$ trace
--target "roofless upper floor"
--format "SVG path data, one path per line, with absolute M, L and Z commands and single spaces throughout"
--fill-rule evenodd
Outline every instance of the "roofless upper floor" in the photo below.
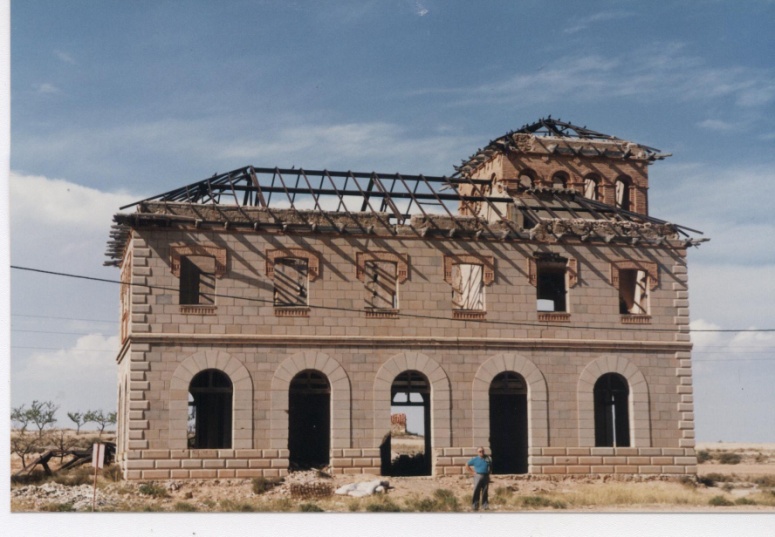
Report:
M 477 239 L 559 241 L 570 240 L 657 244 L 677 240 L 684 246 L 689 229 L 647 215 L 648 164 L 668 156 L 653 148 L 629 142 L 549 117 L 493 140 L 458 167 L 456 173 L 448 177 L 313 170 L 247 167 L 220 174 L 134 203 L 121 209 L 137 206 L 134 214 L 117 214 L 106 254 L 110 259 L 106 264 L 119 265 L 131 228 L 141 226 L 193 225 L 199 227 L 258 228 L 297 232 L 362 234 L 470 236 Z

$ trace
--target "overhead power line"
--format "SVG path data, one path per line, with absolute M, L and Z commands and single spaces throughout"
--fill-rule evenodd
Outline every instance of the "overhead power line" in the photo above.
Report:
M 11 265 L 12 269 L 63 277 L 66 277 L 119 285 L 129 285 L 117 280 L 45 270 L 41 269 Z M 690 329 L 689 332 L 700 333 L 741 333 L 745 332 L 762 333 L 775 332 L 775 328 L 753 329 Z M 476 321 L 483 324 L 517 326 L 524 326 L 549 329 L 550 325 L 539 323 L 532 323 L 509 321 L 495 321 L 485 320 Z M 225 298 L 270 304 L 274 304 L 273 300 L 215 293 L 208 293 L 208 296 L 216 298 Z M 633 328 L 623 327 L 580 325 L 574 325 L 571 329 L 576 329 L 622 331 L 631 331 Z M 447 317 L 400 312 L 399 317 L 440 320 L 448 320 Z M 308 308 L 335 311 L 361 312 L 361 309 L 313 305 L 309 304 Z M 146 288 L 178 292 L 179 288 L 144 284 L 133 283 L 133 285 Z M 640 326 L 639 331 L 646 332 L 678 332 L 674 329 L 644 328 Z

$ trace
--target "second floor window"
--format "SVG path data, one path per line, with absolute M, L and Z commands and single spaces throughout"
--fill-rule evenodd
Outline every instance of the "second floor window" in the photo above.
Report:
M 210 256 L 193 255 L 180 257 L 180 278 L 179 305 L 213 305 L 215 301 L 215 258 Z
M 274 268 L 274 306 L 281 307 L 296 307 L 308 305 L 308 260 L 296 258 L 280 258 L 275 261 Z
M 366 304 L 366 309 L 377 310 L 393 310 L 398 309 L 397 282 L 397 270 L 396 263 L 381 261 L 367 261 L 364 266 L 364 279 L 367 291 Z
M 567 312 L 567 281 L 566 274 L 567 260 L 537 260 L 536 264 L 537 310 L 549 312 Z
M 455 309 L 466 310 L 475 310 L 479 311 L 484 310 L 485 306 L 484 297 L 483 266 L 475 264 L 457 264 L 452 267 L 453 299 L 453 305 Z

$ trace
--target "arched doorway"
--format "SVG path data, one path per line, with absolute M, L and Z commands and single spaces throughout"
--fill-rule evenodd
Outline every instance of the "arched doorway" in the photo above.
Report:
M 618 373 L 608 373 L 601 376 L 594 385 L 595 434 L 595 445 L 599 447 L 630 447 L 629 421 L 629 387 L 626 379 Z
M 300 372 L 292 379 L 289 389 L 289 423 L 288 438 L 289 462 L 291 469 L 304 469 L 328 466 L 330 459 L 330 385 L 325 375 L 316 370 L 308 369 Z
M 230 449 L 232 445 L 232 410 L 233 388 L 231 380 L 224 372 L 216 369 L 207 369 L 200 372 L 192 378 L 189 387 L 188 447 L 192 449 Z
M 381 471 L 383 475 L 404 476 L 431 475 L 431 423 L 430 384 L 426 376 L 415 370 L 407 370 L 395 377 L 391 387 L 391 416 L 404 415 L 403 427 L 397 429 L 393 425 L 395 420 L 391 419 L 391 432 L 382 444 L 382 466 Z
M 528 431 L 527 388 L 525 380 L 520 374 L 511 371 L 507 371 L 497 375 L 491 382 L 489 390 L 490 425 L 490 446 L 493 462 L 493 474 L 523 474 L 528 472 Z

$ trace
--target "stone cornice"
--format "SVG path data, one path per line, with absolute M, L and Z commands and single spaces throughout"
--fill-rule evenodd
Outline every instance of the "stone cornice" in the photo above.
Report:
M 320 347 L 349 347 L 358 346 L 401 347 L 407 348 L 420 347 L 475 347 L 488 350 L 495 349 L 537 349 L 542 350 L 571 349 L 605 351 L 637 351 L 644 350 L 670 352 L 689 351 L 692 347 L 692 342 L 658 341 L 636 341 L 580 339 L 518 338 L 463 338 L 386 336 L 376 337 L 354 336 L 314 336 L 242 335 L 158 333 L 156 334 L 133 334 L 128 339 L 128 344 L 169 344 L 173 345 L 190 344 L 315 346 Z

